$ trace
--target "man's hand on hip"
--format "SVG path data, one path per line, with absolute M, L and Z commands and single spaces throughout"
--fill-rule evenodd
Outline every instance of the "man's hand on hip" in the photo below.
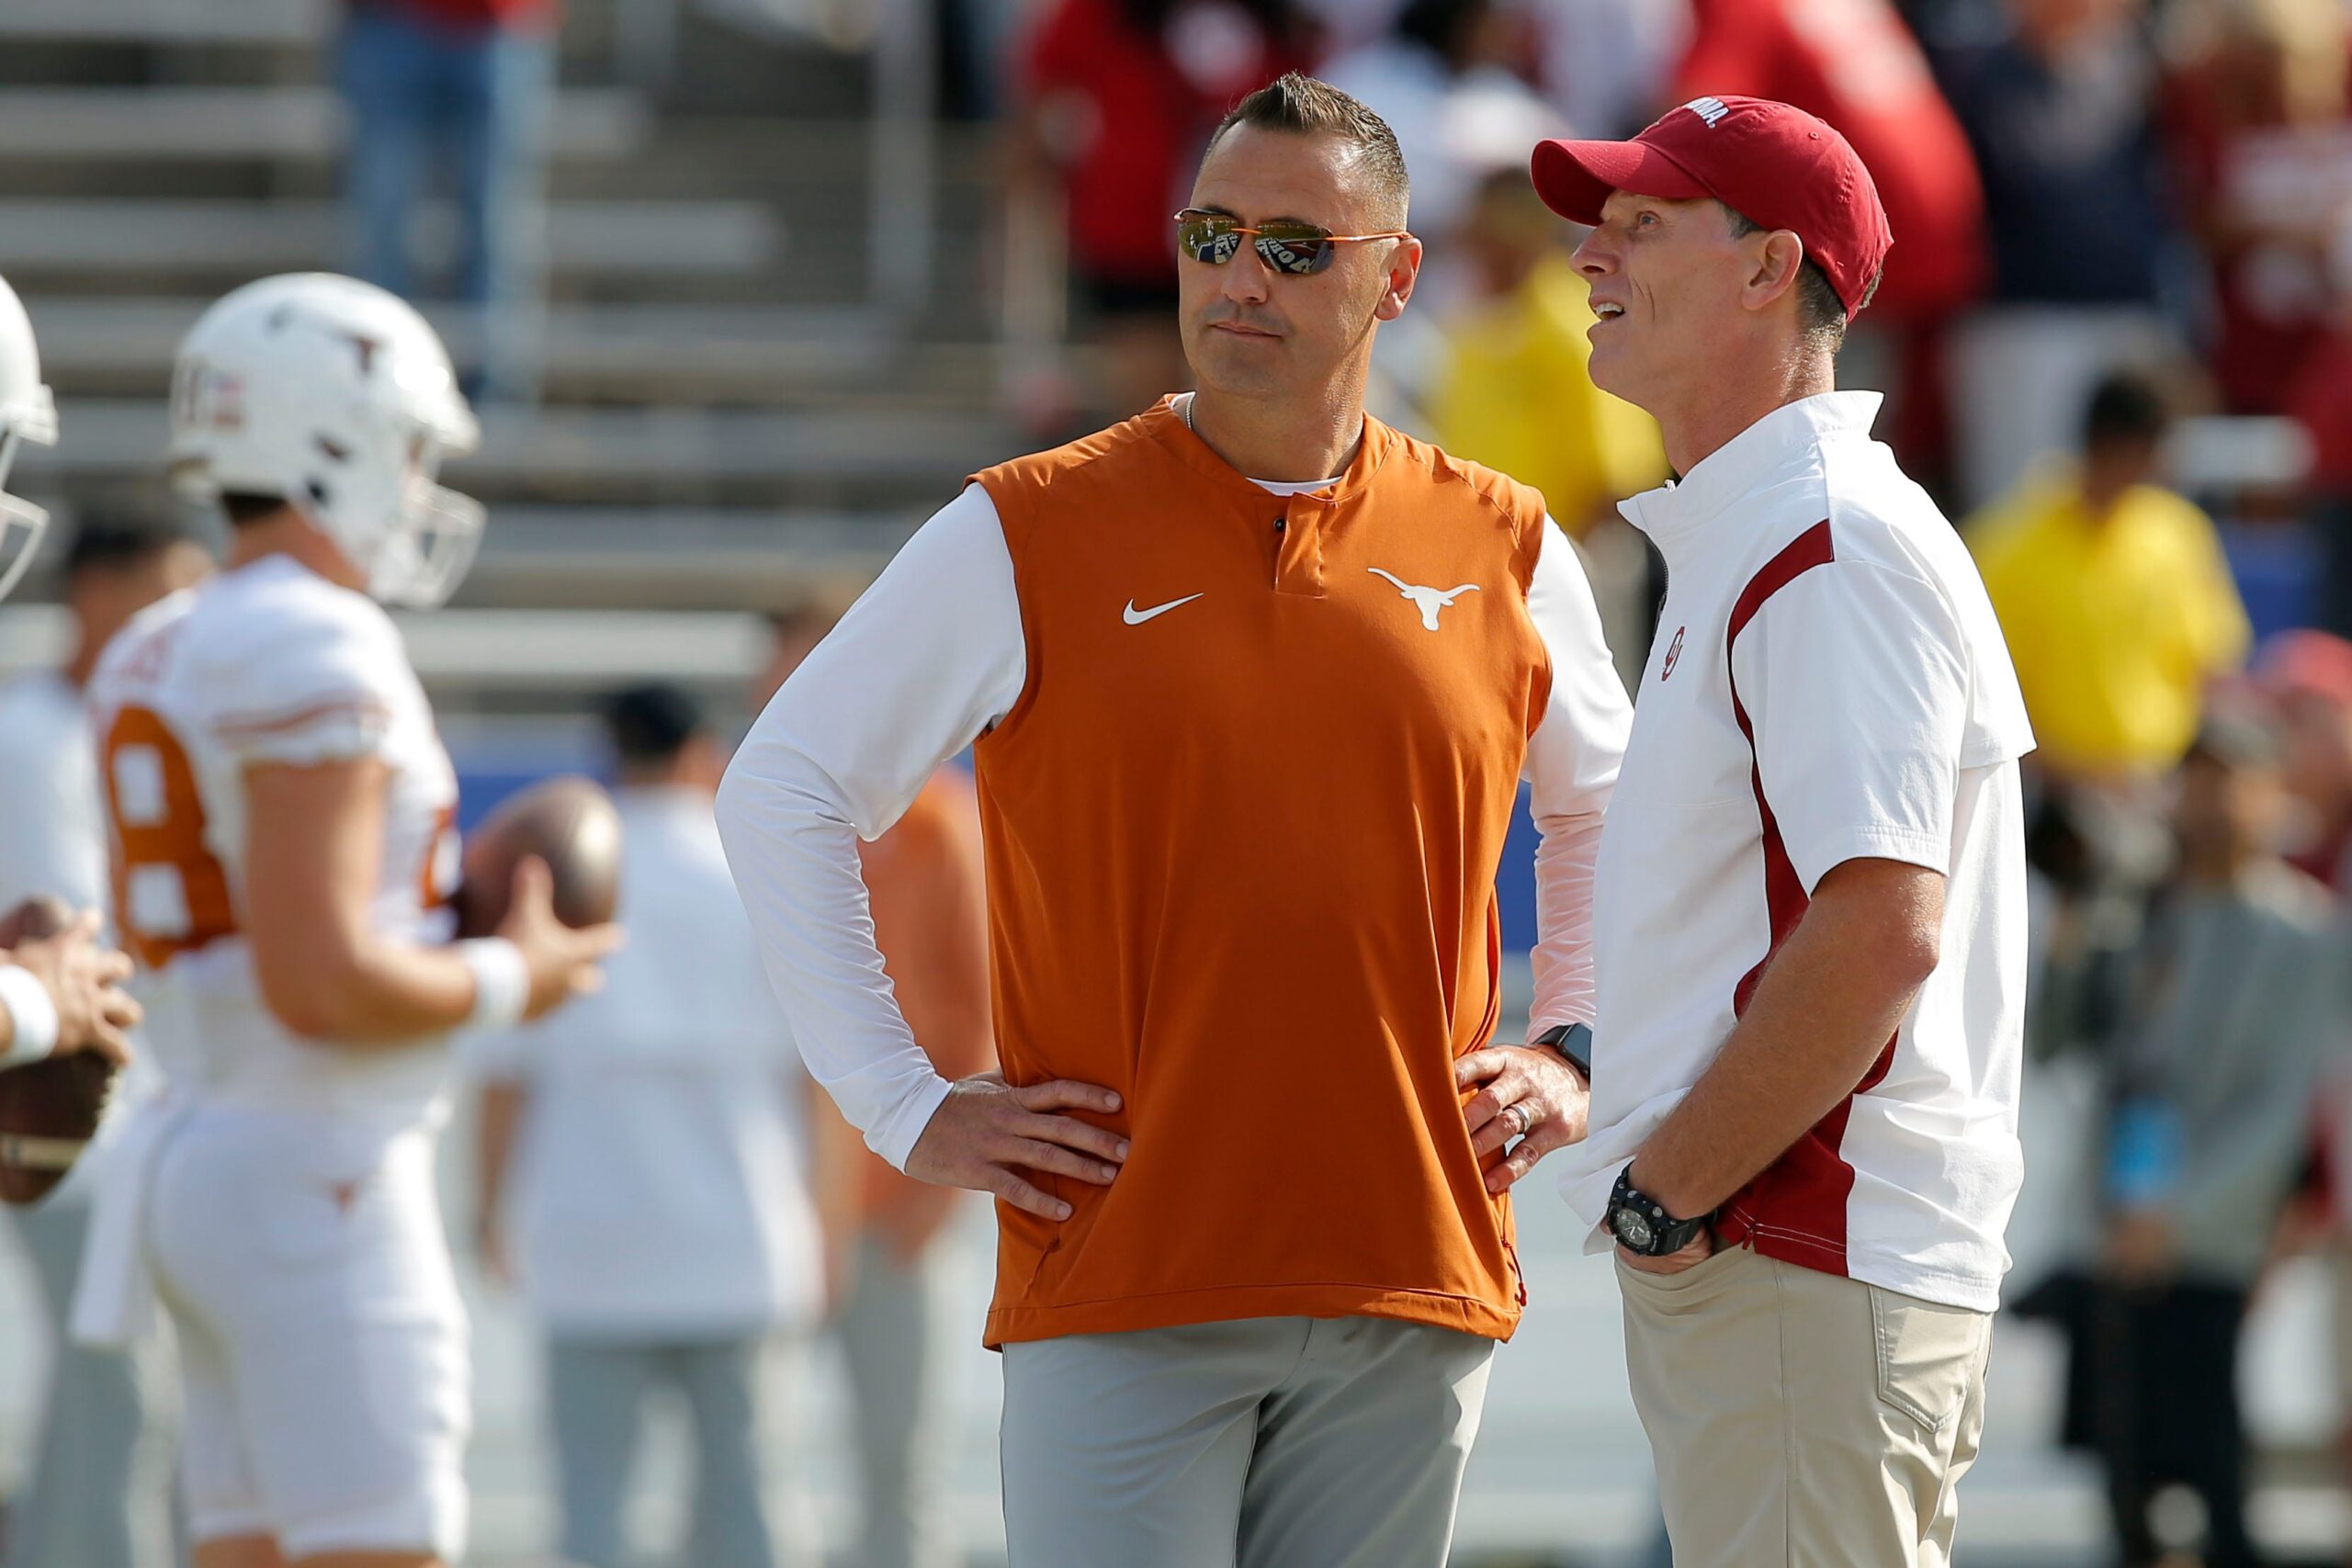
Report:
M 1126 1137 L 1059 1112 L 1080 1111 L 1110 1115 L 1121 1109 L 1120 1096 L 1106 1088 L 1060 1079 L 1015 1089 L 1000 1073 L 989 1072 L 956 1081 L 915 1143 L 905 1166 L 907 1174 L 933 1183 L 990 1192 L 1023 1211 L 1057 1222 L 1069 1217 L 1071 1205 L 1038 1189 L 1023 1172 L 1048 1172 L 1108 1186 L 1129 1152 Z
M 1589 1092 L 1577 1071 L 1555 1051 L 1523 1046 L 1493 1046 L 1459 1058 L 1454 1067 L 1458 1089 L 1482 1086 L 1464 1106 L 1464 1118 L 1490 1193 L 1505 1192 L 1550 1152 L 1582 1139 L 1586 1131 Z

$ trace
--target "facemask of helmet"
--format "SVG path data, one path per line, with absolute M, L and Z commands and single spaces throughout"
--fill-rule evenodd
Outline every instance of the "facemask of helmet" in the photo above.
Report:
M 45 511 L 6 490 L 7 479 L 23 444 L 54 446 L 59 433 L 52 394 L 42 379 L 30 322 L 12 288 L 0 279 L 0 599 L 11 592 L 35 559 L 49 520 Z

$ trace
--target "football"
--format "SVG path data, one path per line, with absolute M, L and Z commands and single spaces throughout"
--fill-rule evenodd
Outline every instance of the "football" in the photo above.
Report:
M 565 924 L 578 929 L 612 920 L 617 903 L 621 835 L 619 818 L 608 794 L 592 779 L 569 775 L 549 779 L 518 792 L 497 807 L 465 843 L 460 886 L 454 899 L 461 938 L 492 934 L 507 915 L 516 865 L 526 857 L 536 856 L 547 863 L 552 875 L 554 913 Z
M 0 1201 L 17 1206 L 37 1201 L 62 1181 L 96 1131 L 119 1074 L 117 1066 L 94 1052 L 79 1052 L 0 1071 Z M 37 896 L 0 919 L 0 947 L 53 935 L 72 922 L 74 911 L 53 896 Z

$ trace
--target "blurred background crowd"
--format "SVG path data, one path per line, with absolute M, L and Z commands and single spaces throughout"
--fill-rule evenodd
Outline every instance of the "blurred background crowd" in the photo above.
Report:
M 2346 0 L 7 0 L 0 5 L 0 271 L 24 294 L 61 400 L 62 445 L 27 455 L 23 480 L 63 522 L 32 591 L 0 612 L 0 852 L 28 819 L 59 825 L 29 865 L 0 852 L 0 900 L 72 873 L 77 701 L 97 644 L 138 604 L 203 569 L 207 522 L 175 513 L 157 471 L 172 346 L 228 287 L 302 265 L 347 269 L 418 299 L 443 329 L 484 412 L 483 452 L 451 473 L 492 506 L 481 559 L 451 609 L 406 624 L 465 784 L 465 822 L 553 772 L 594 772 L 618 787 L 630 836 L 624 916 L 638 940 L 603 1005 L 483 1044 L 445 1146 L 452 1235 L 476 1261 L 479 1562 L 937 1565 L 1001 1557 L 993 1517 L 985 1213 L 876 1168 L 793 1075 L 707 829 L 707 792 L 747 716 L 921 519 L 975 467 L 1095 427 L 1188 384 L 1173 324 L 1175 210 L 1225 107 L 1272 74 L 1311 68 L 1370 103 L 1399 133 L 1428 249 L 1420 291 L 1381 336 L 1373 411 L 1544 492 L 1587 553 L 1614 648 L 1638 668 L 1659 582 L 1645 546 L 1613 513 L 1667 476 L 1647 419 L 1592 386 L 1584 286 L 1525 175 L 1541 136 L 1625 134 L 1699 94 L 1754 94 L 1800 104 L 1839 126 L 1872 167 L 1896 234 L 1883 288 L 1848 343 L 1841 384 L 1885 395 L 1879 430 L 1964 529 L 2002 617 L 2040 746 L 2030 1176 L 1971 1525 L 1971 1563 L 2333 1562 L 2352 1560 L 2352 5 Z M 1500 1365 L 1463 1518 L 1463 1561 L 1647 1564 L 1657 1547 L 1612 1291 L 1540 1183 L 1520 1209 L 1535 1300 Z M 143 1360 L 52 1354 L 51 1321 L 78 1246 L 76 1194 L 16 1218 L 22 1263 L 0 1298 L 6 1568 L 151 1568 L 171 1562 L 167 1381 Z M 952 1071 L 989 1054 L 969 785 L 951 768 L 908 824 L 871 849 L 878 924 L 917 1030 Z M 1520 955 L 1532 933 L 1525 841 L 1502 874 L 1507 941 Z

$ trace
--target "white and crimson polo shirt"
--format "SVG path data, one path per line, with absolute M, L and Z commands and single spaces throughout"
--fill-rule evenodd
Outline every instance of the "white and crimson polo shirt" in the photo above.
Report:
M 1589 1138 L 1570 1151 L 1564 1191 L 1597 1231 L 1618 1174 L 1712 1062 L 1822 876 L 1850 858 L 1884 858 L 1928 867 L 1947 876 L 1941 960 L 1885 1048 L 1850 1096 L 1722 1211 L 1721 1237 L 1783 1260 L 1956 1306 L 1992 1311 L 2008 1259 L 2002 1236 L 2022 1178 L 2017 1119 L 2026 971 L 2026 889 L 2018 759 L 2033 746 L 2018 683 L 1988 599 L 1964 547 L 1933 503 L 1869 434 L 1878 396 L 1833 392 L 1770 413 L 1674 483 L 1627 501 L 1622 510 L 1664 553 L 1670 584 L 1604 829 L 1596 882 L 1597 1028 Z

